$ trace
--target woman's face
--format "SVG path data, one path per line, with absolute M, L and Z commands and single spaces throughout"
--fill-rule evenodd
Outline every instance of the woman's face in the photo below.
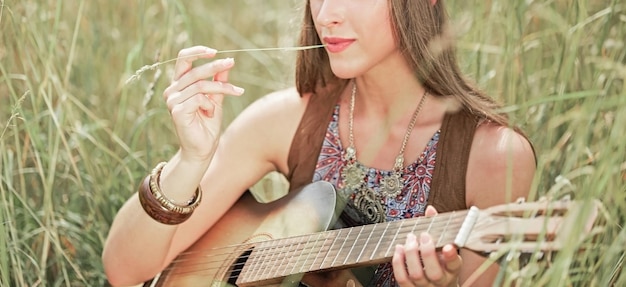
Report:
M 327 45 L 326 49 L 328 53 L 333 73 L 340 78 L 352 78 L 381 67 L 383 72 L 390 68 L 389 64 L 401 59 L 393 34 L 389 14 L 388 0 L 310 0 L 311 11 L 316 30 L 323 44 Z

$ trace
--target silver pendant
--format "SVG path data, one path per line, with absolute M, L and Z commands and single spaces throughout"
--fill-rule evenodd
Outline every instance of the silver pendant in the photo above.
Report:
M 366 174 L 364 170 L 358 167 L 353 163 L 348 163 L 341 172 L 341 176 L 344 184 L 343 188 L 346 192 L 350 194 L 352 193 L 363 185 L 365 176 Z
M 344 153 L 343 158 L 345 165 L 341 172 L 341 178 L 343 182 L 343 192 L 345 196 L 352 194 L 356 190 L 362 186 L 366 173 L 363 169 L 359 168 L 356 164 L 356 149 L 351 145 L 346 149 Z
M 398 196 L 401 192 L 404 185 L 404 181 L 401 173 L 394 171 L 389 175 L 383 177 L 380 182 L 380 190 L 381 194 L 389 198 L 394 198 Z

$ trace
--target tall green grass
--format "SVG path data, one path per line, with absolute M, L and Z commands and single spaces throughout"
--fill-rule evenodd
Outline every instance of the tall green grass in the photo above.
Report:
M 207 45 L 220 49 L 294 46 L 299 14 L 294 9 L 299 1 L 266 0 L 204 1 L 39 1 L 0 1 L 0 286 L 99 286 L 105 284 L 100 258 L 103 242 L 116 209 L 134 192 L 138 181 L 156 162 L 172 155 L 177 147 L 169 117 L 160 97 L 167 85 L 173 65 L 162 65 L 129 85 L 124 82 L 141 66 L 175 57 L 179 49 L 193 45 Z M 602 216 L 607 221 L 594 240 L 568 246 L 551 261 L 533 259 L 521 269 L 513 260 L 504 261 L 500 281 L 507 284 L 515 281 L 522 286 L 626 286 L 623 266 L 626 242 L 626 134 L 626 4 L 619 0 L 459 1 L 448 2 L 454 21 L 463 69 L 493 96 L 505 103 L 512 120 L 526 130 L 538 151 L 538 171 L 532 199 L 547 195 L 557 197 L 567 195 L 577 199 L 597 198 L 605 205 Z M 230 79 L 247 90 L 246 97 L 227 99 L 227 122 L 249 103 L 269 91 L 292 85 L 294 52 L 255 52 L 232 54 L 238 63 Z

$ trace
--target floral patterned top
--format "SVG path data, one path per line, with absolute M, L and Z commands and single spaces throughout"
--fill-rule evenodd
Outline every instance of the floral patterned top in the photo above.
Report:
M 436 152 L 440 131 L 437 130 L 418 159 L 404 168 L 403 172 L 404 186 L 400 194 L 396 198 L 379 197 L 384 208 L 386 221 L 423 216 L 426 208 L 435 165 Z M 344 186 L 341 178 L 341 172 L 346 162 L 342 159 L 343 149 L 339 136 L 338 126 L 339 112 L 339 105 L 336 105 L 331 120 L 327 129 L 319 157 L 317 163 L 313 181 L 323 180 L 332 183 L 338 191 Z M 355 201 L 355 194 L 348 195 L 346 207 L 340 216 L 343 226 L 355 226 L 372 223 L 367 221 L 367 217 L 363 215 L 362 208 Z M 379 265 L 369 286 L 397 286 L 390 263 Z M 391 170 L 382 170 L 366 167 L 357 162 L 366 172 L 365 178 L 367 187 L 379 194 L 380 179 L 392 172 Z

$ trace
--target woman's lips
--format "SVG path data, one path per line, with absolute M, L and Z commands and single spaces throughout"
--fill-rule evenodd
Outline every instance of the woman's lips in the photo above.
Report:
M 332 37 L 324 37 L 323 39 L 326 45 L 327 50 L 332 53 L 338 53 L 343 51 L 348 48 L 351 44 L 355 42 L 355 40 L 353 39 L 342 38 Z

